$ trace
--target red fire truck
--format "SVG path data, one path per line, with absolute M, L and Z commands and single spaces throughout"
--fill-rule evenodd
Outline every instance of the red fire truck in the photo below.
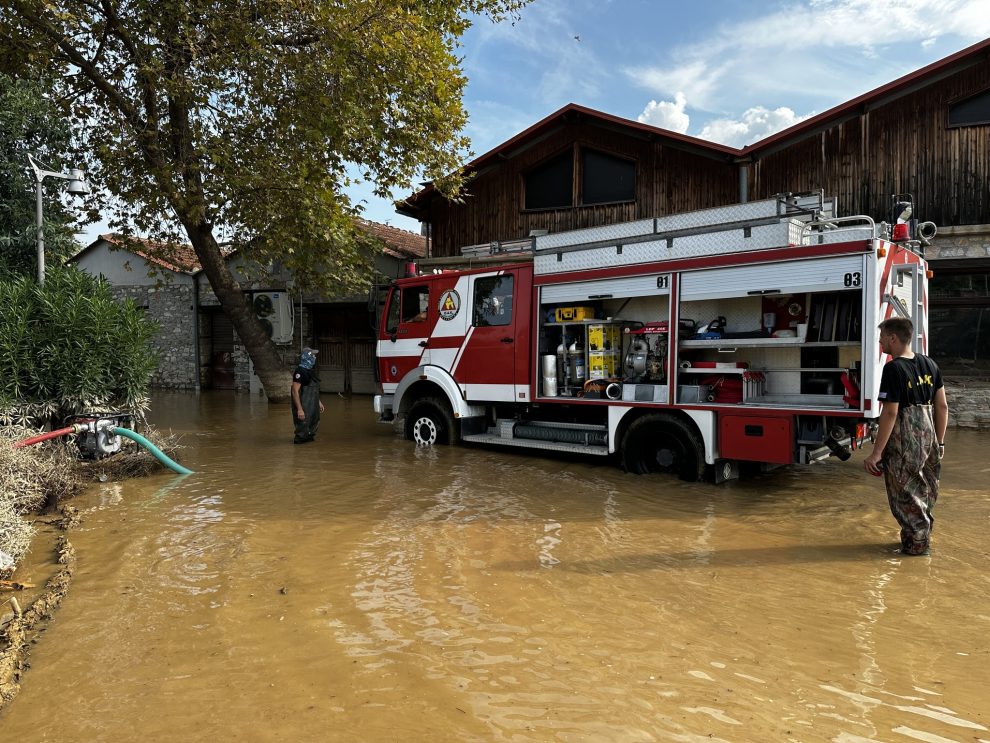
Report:
M 794 195 L 589 229 L 535 236 L 521 243 L 468 248 L 457 270 L 433 262 L 390 286 L 381 315 L 376 346 L 380 392 L 373 403 L 381 421 L 399 423 L 408 439 L 424 446 L 462 441 L 616 457 L 627 470 L 638 473 L 667 471 L 693 481 L 707 474 L 717 482 L 736 477 L 742 461 L 768 466 L 811 463 L 834 455 L 844 459 L 870 435 L 879 412 L 877 394 L 884 357 L 879 349 L 877 323 L 895 314 L 914 320 L 916 352 L 927 351 L 927 270 L 922 248 L 936 227 L 907 219 L 907 202 L 894 200 L 900 220 L 876 223 L 868 217 L 836 217 L 834 201 L 819 194 Z

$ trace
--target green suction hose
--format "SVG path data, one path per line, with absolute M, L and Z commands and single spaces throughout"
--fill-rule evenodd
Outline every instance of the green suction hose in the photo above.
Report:
M 120 427 L 110 427 L 110 432 L 130 439 L 143 446 L 152 453 L 155 458 L 167 467 L 180 474 L 193 474 L 193 471 L 186 468 L 172 460 L 153 444 L 143 436 L 129 429 Z

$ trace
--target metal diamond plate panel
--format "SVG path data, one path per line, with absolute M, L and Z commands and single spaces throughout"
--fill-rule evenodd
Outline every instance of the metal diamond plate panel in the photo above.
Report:
M 623 246 L 621 254 L 615 246 L 557 253 L 547 252 L 535 255 L 534 270 L 537 275 L 577 271 L 638 264 L 661 260 L 667 257 L 666 242 L 651 241 Z
M 552 234 L 536 237 L 536 251 L 546 250 L 566 246 L 598 242 L 606 240 L 617 240 L 637 236 L 650 234 L 653 230 L 653 219 L 648 219 Z
M 657 221 L 657 232 L 663 232 L 710 226 L 725 223 L 763 219 L 778 216 L 778 201 L 774 199 L 766 200 L 677 214 L 660 217 Z
M 750 236 L 746 237 L 743 229 L 704 233 L 674 238 L 672 248 L 666 251 L 666 258 L 683 258 L 784 247 L 799 244 L 803 224 L 796 220 L 788 220 L 777 224 L 760 225 L 750 228 Z
M 872 227 L 862 226 L 864 227 L 844 228 L 832 231 L 820 233 L 804 233 L 802 236 L 802 244 L 806 245 L 825 244 L 830 244 L 863 240 L 872 240 L 875 236 Z
M 540 275 L 633 265 L 659 261 L 783 247 L 799 244 L 803 227 L 801 221 L 790 219 L 776 224 L 752 226 L 748 238 L 742 228 L 673 238 L 670 248 L 666 239 L 639 243 L 623 244 L 621 253 L 616 246 L 557 252 L 549 250 L 536 254 L 534 264 L 535 274 Z M 558 248 L 568 247 L 561 244 Z

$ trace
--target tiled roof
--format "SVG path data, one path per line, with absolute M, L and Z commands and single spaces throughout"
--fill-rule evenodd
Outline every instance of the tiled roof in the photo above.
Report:
M 386 245 L 386 253 L 394 257 L 403 258 L 423 258 L 426 254 L 427 238 L 416 233 L 387 225 L 358 218 L 357 223 L 359 228 L 383 241 Z
M 192 274 L 201 270 L 201 265 L 191 245 L 156 242 L 144 238 L 130 237 L 114 233 L 107 233 L 99 236 L 101 240 L 110 243 L 139 256 L 152 263 L 174 272 Z
M 112 244 L 167 270 L 179 273 L 194 274 L 201 270 L 201 265 L 191 245 L 159 242 L 137 237 L 129 237 L 115 233 L 100 234 L 98 240 L 75 256 L 77 258 L 101 241 Z M 362 219 L 356 220 L 358 228 L 379 239 L 385 244 L 385 253 L 398 259 L 421 258 L 426 255 L 426 238 L 413 232 Z

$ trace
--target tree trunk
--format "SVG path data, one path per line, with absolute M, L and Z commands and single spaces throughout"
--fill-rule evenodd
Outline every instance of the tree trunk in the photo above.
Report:
M 186 223 L 186 229 L 197 256 L 224 313 L 230 320 L 253 363 L 255 373 L 260 379 L 269 403 L 287 403 L 290 395 L 291 374 L 282 364 L 268 335 L 230 270 L 213 235 L 210 227 L 202 224 L 192 226 Z

